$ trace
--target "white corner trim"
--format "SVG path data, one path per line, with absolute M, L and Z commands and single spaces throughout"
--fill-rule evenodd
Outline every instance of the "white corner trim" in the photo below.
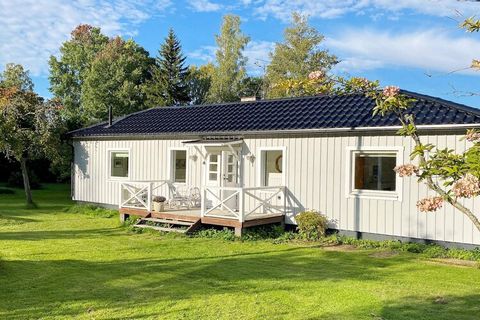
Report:
M 131 148 L 107 148 L 107 162 L 108 160 L 107 169 L 107 181 L 129 181 L 131 176 L 132 161 L 131 156 Z M 113 152 L 127 152 L 128 154 L 128 173 L 127 177 L 112 177 L 111 174 L 111 169 L 112 161 L 111 157 Z
M 354 166 L 353 157 L 355 153 L 370 153 L 374 154 L 383 153 L 396 153 L 396 165 L 399 165 L 403 163 L 404 146 L 350 146 L 346 147 L 345 188 L 345 194 L 346 198 L 358 198 L 384 200 L 392 200 L 402 202 L 403 200 L 403 181 L 400 177 L 396 176 L 396 185 L 395 187 L 396 191 L 363 190 L 356 190 L 353 188 L 354 178 Z

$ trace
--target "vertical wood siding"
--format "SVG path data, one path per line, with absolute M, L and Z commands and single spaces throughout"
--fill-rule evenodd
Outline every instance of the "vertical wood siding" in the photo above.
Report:
M 286 183 L 296 212 L 308 209 L 315 209 L 328 216 L 336 228 L 345 230 L 376 233 L 380 234 L 473 244 L 480 244 L 480 233 L 467 218 L 447 204 L 439 212 L 426 214 L 418 212 L 416 206 L 417 200 L 433 194 L 424 186 L 417 183 L 416 178 L 404 178 L 402 188 L 402 201 L 346 197 L 346 183 L 347 147 L 404 147 L 403 156 L 404 163 L 410 162 L 409 156 L 413 143 L 407 138 L 393 136 L 293 137 L 272 138 L 262 137 L 245 139 L 242 151 L 243 157 L 250 152 L 257 157 L 253 163 L 244 159 L 242 169 L 244 186 L 251 187 L 256 186 L 259 178 L 258 165 L 260 147 L 286 147 L 286 154 L 284 158 L 286 165 Z M 74 200 L 119 205 L 119 181 L 113 181 L 108 179 L 108 149 L 123 148 L 130 148 L 130 180 L 161 180 L 169 178 L 169 147 L 183 147 L 182 140 L 103 140 L 99 141 L 75 141 Z M 460 152 L 466 148 L 468 142 L 459 140 L 461 136 L 455 135 L 433 135 L 423 137 L 425 142 L 436 144 L 441 148 L 448 147 Z M 187 160 L 188 170 L 187 183 L 200 187 L 203 179 L 203 159 L 192 147 L 187 154 L 197 154 L 197 161 Z M 479 200 L 465 200 L 465 204 L 476 211 L 480 209 Z M 288 214 L 287 221 L 294 224 L 294 214 Z M 253 200 L 247 200 L 246 208 L 253 206 Z

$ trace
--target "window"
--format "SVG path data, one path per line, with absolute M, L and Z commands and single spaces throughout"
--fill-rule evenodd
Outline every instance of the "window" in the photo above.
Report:
M 398 179 L 394 170 L 395 166 L 402 161 L 402 147 L 362 147 L 358 148 L 352 147 L 347 147 L 347 172 L 351 172 L 347 175 L 347 196 L 363 197 L 368 198 L 401 200 L 401 179 Z
M 354 185 L 354 189 L 361 190 L 372 190 L 395 191 L 396 187 L 396 175 L 393 170 L 396 165 L 396 155 L 394 154 L 375 155 L 363 154 L 355 154 L 355 166 Z
M 129 174 L 129 152 L 127 151 L 111 151 L 110 154 L 110 176 L 113 178 L 128 178 Z
M 284 153 L 283 149 L 265 149 L 260 152 L 261 156 L 260 163 L 260 186 L 280 186 L 284 185 Z
M 186 181 L 186 172 L 187 164 L 186 166 L 187 158 L 187 154 L 186 150 L 172 150 L 172 158 L 171 162 L 172 166 L 172 178 L 173 182 L 181 183 L 185 183 Z

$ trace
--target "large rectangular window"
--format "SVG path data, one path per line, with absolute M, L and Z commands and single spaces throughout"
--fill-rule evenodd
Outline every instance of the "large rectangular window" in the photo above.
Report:
M 181 183 L 185 183 L 186 182 L 187 154 L 186 150 L 172 150 L 172 158 L 171 162 L 172 166 L 172 178 L 173 182 Z
M 276 150 L 262 150 L 260 154 L 261 154 L 260 164 L 261 168 L 260 167 L 261 181 L 260 179 L 261 186 L 282 186 L 284 183 L 284 153 L 282 149 Z
M 129 174 L 129 155 L 128 151 L 111 151 L 110 154 L 110 177 L 115 178 L 127 178 Z
M 396 174 L 393 169 L 396 167 L 396 154 L 369 154 L 355 153 L 354 172 L 354 189 L 359 190 L 391 191 L 396 191 Z

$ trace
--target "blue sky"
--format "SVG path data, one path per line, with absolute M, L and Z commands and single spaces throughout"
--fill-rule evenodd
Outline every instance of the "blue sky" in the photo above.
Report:
M 480 34 L 470 34 L 458 28 L 458 23 L 465 17 L 476 15 L 480 17 L 480 3 L 473 1 L 439 0 L 297 0 L 244 0 L 238 1 L 192 0 L 175 1 L 171 0 L 138 0 L 132 1 L 82 0 L 72 1 L 50 0 L 0 0 L 0 66 L 10 62 L 22 63 L 31 71 L 38 93 L 49 98 L 48 83 L 48 59 L 50 55 L 58 55 L 58 49 L 63 41 L 67 40 L 72 29 L 81 22 L 99 26 L 108 35 L 121 35 L 127 38 L 132 37 L 154 56 L 169 27 L 174 28 L 181 41 L 189 63 L 201 64 L 213 59 L 215 48 L 214 35 L 218 32 L 223 14 L 231 13 L 239 15 L 243 21 L 242 30 L 252 38 L 244 54 L 249 58 L 248 72 L 257 76 L 263 71 L 253 63 L 267 61 L 275 42 L 282 41 L 282 31 L 288 23 L 292 10 L 308 14 L 312 25 L 325 35 L 324 47 L 337 55 L 342 61 L 333 72 L 341 74 L 360 76 L 380 80 L 382 85 L 397 85 L 405 89 L 440 97 L 480 108 L 480 97 L 469 93 L 480 93 L 480 73 L 468 68 L 472 59 L 480 57 Z

